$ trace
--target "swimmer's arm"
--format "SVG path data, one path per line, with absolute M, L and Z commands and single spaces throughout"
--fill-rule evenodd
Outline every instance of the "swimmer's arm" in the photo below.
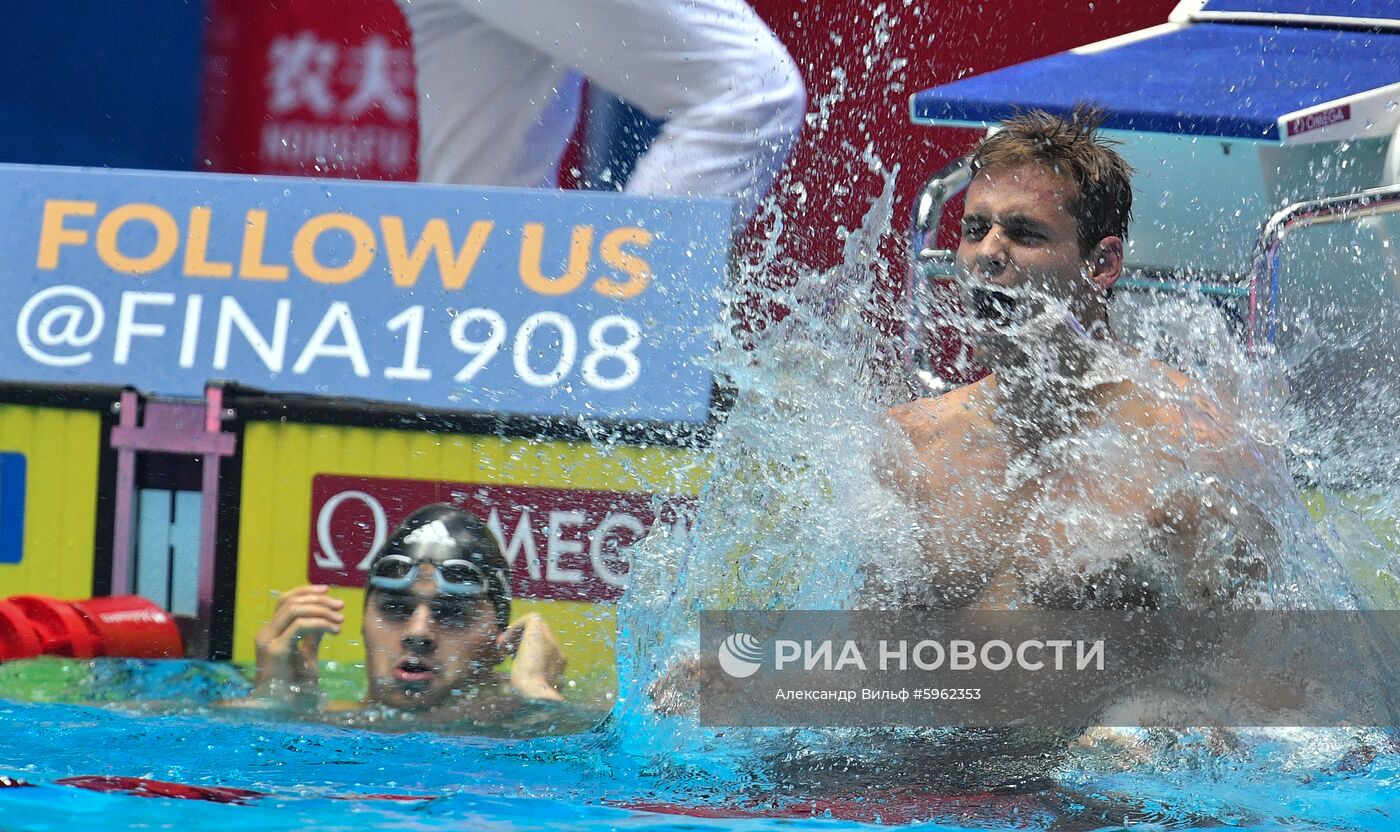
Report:
M 268 711 L 292 713 L 302 713 L 318 709 L 316 705 L 312 700 L 287 697 L 270 697 L 254 693 L 240 699 L 218 701 L 211 703 L 212 707 L 225 710 Z
M 1177 418 L 1165 420 L 1172 426 L 1162 445 L 1184 455 L 1192 480 L 1173 489 L 1155 511 L 1151 522 L 1170 542 L 1190 600 L 1208 603 L 1251 603 L 1250 592 L 1263 589 L 1271 563 L 1276 563 L 1282 544 L 1270 515 L 1283 507 L 1267 504 L 1277 495 L 1270 483 L 1270 470 L 1283 470 L 1284 462 L 1269 448 L 1256 443 L 1231 409 L 1212 398 L 1197 394 Z

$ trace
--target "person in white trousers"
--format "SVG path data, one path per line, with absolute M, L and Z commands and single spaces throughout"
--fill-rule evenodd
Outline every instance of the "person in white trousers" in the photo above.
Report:
M 745 0 L 397 0 L 412 30 L 420 120 L 419 161 L 422 182 L 547 187 L 555 184 L 559 162 L 577 121 L 581 76 L 666 124 L 627 180 L 625 191 L 637 194 L 734 197 L 744 217 L 752 212 L 770 187 L 793 146 L 806 110 L 805 88 L 793 59 Z

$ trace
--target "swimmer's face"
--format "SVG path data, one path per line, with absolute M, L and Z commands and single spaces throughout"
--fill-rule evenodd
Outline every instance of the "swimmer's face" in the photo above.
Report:
M 371 588 L 365 612 L 364 634 L 370 702 L 406 710 L 424 710 L 444 703 L 457 691 L 468 691 L 485 680 L 503 657 L 496 642 L 500 632 L 493 606 L 485 596 L 466 597 L 440 593 L 435 577 L 436 568 L 429 562 L 421 563 L 415 582 L 403 592 Z
M 995 331 L 1010 321 L 1021 321 L 1044 310 L 1047 301 L 1063 301 L 1080 317 L 1092 317 L 1094 304 L 1102 304 L 1103 294 L 1121 270 L 1122 242 L 1118 237 L 1105 238 L 1087 256 L 1080 246 L 1078 222 L 1069 208 L 1077 194 L 1074 180 L 1037 164 L 980 170 L 967 190 L 960 245 L 957 250 L 957 268 L 969 312 L 980 317 L 973 340 L 974 351 L 983 363 L 994 364 L 1018 352 L 1009 340 Z

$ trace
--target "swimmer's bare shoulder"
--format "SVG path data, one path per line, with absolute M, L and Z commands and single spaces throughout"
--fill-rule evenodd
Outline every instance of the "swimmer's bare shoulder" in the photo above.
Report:
M 908 443 L 920 465 L 917 474 L 924 478 L 946 474 L 950 463 L 965 455 L 969 448 L 982 445 L 993 429 L 991 395 L 995 380 L 990 377 L 937 396 L 924 398 L 891 408 L 887 415 Z M 911 477 L 916 473 L 913 467 L 906 467 Z
M 965 447 L 987 432 L 991 425 L 986 384 L 984 380 L 934 397 L 923 398 L 890 408 L 886 413 L 902 441 L 893 443 L 888 447 L 881 473 L 885 482 L 899 492 L 912 499 L 915 506 L 923 505 L 925 496 L 951 474 L 949 463 L 965 454 Z
M 992 382 L 990 378 L 960 387 L 938 396 L 922 398 L 890 408 L 888 414 L 918 446 L 983 423 L 988 419 L 986 395 Z

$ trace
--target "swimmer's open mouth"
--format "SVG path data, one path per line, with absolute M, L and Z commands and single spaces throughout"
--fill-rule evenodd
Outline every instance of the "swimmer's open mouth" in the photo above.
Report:
M 994 288 L 977 287 L 970 290 L 970 312 L 974 319 L 1001 328 L 1009 327 L 1020 317 L 1024 317 L 1024 309 L 1018 310 L 1019 300 L 1010 293 Z
M 394 668 L 394 676 L 399 682 L 411 685 L 419 685 L 429 683 L 437 674 L 436 669 L 426 661 L 415 657 L 409 657 L 400 661 Z

